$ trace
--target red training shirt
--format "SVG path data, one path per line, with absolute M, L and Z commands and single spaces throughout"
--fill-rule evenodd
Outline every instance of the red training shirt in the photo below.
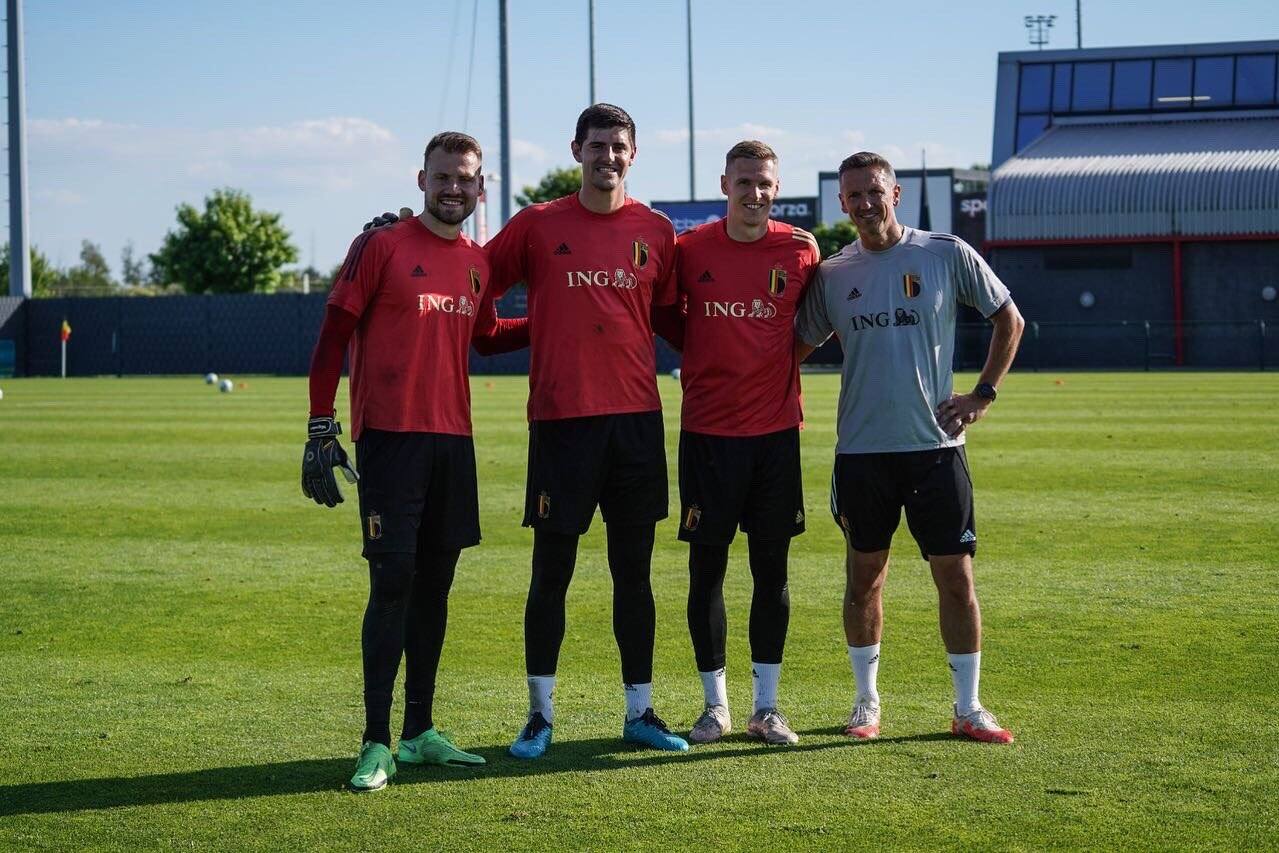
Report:
M 531 358 L 528 419 L 549 420 L 596 415 L 661 410 L 656 381 L 656 359 L 649 313 L 651 306 L 674 303 L 675 234 L 670 219 L 627 197 L 621 209 L 606 215 L 586 210 L 576 194 L 520 210 L 484 248 L 492 267 L 491 299 L 497 299 L 519 280 L 527 283 Z
M 350 345 L 351 436 L 358 440 L 364 427 L 390 431 L 471 435 L 468 353 L 477 316 L 484 325 L 494 322 L 494 313 L 480 310 L 491 273 L 483 250 L 463 234 L 450 241 L 435 235 L 416 217 L 362 233 L 353 242 L 327 303 L 360 318 Z
M 726 220 L 718 220 L 684 233 L 678 238 L 677 283 L 685 318 L 681 381 L 683 389 L 682 429 L 721 437 L 762 435 L 798 426 L 802 420 L 798 364 L 794 355 L 794 320 L 798 306 L 821 256 L 812 235 L 785 223 L 769 220 L 767 233 L 756 242 L 738 242 L 728 236 Z

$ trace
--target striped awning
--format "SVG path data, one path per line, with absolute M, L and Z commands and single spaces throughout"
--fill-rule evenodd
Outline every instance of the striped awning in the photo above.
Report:
M 989 240 L 1028 240 L 1268 234 L 1279 233 L 1279 117 L 1105 124 L 1058 124 L 994 172 L 989 190 L 987 227 Z

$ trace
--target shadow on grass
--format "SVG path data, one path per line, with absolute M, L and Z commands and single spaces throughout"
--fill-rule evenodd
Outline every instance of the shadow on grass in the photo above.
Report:
M 59 781 L 0 786 L 0 817 L 21 814 L 37 814 L 343 790 L 354 766 L 354 757 L 290 761 L 257 765 L 216 768 L 142 776 Z M 508 756 L 505 745 L 474 749 L 490 763 L 480 768 L 401 767 L 392 785 L 455 783 L 481 779 L 514 778 L 680 764 L 691 764 L 752 755 L 798 753 L 884 744 L 952 739 L 949 734 L 932 733 L 856 743 L 842 739 L 832 742 L 806 743 L 784 748 L 768 748 L 737 735 L 714 747 L 701 747 L 687 753 L 668 753 L 627 747 L 614 738 L 580 740 L 557 743 L 542 759 L 521 762 Z M 819 737 L 839 734 L 836 729 L 815 729 L 803 734 Z

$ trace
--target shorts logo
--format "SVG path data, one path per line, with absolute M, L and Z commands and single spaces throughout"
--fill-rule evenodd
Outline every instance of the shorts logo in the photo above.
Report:
M 369 540 L 378 540 L 382 537 L 383 531 L 382 519 L 379 512 L 371 511 L 366 518 L 366 535 Z
M 469 279 L 472 292 L 474 296 L 479 297 L 482 287 L 481 275 L 477 267 L 471 266 L 469 270 Z
M 551 499 L 547 491 L 542 491 L 538 497 L 537 512 L 539 518 L 544 519 L 548 518 L 550 514 Z
M 970 529 L 966 529 L 959 540 L 961 544 L 975 543 L 977 540 L 975 533 Z
M 649 259 L 649 247 L 642 239 L 638 239 L 633 242 L 632 250 L 632 258 L 633 266 L 637 269 L 643 268 L 647 263 Z
M 795 518 L 795 524 L 803 524 L 805 520 L 804 512 L 801 510 L 797 512 Z
M 847 532 L 850 532 L 850 525 L 846 515 L 841 513 L 838 518 L 839 523 L 842 529 Z
M 903 287 L 904 293 L 907 298 L 914 298 L 919 295 L 921 282 L 919 274 L 907 274 L 903 275 Z
M 783 268 L 775 267 L 769 270 L 769 294 L 774 297 L 778 297 L 782 296 L 785 290 L 787 281 L 787 271 Z
M 686 510 L 682 522 L 682 526 L 685 530 L 694 531 L 699 527 L 702 511 L 698 505 L 694 504 L 689 506 Z

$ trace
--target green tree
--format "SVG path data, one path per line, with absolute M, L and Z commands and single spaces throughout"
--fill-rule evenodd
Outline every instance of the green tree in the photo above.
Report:
M 137 287 L 144 283 L 148 278 L 145 259 L 137 257 L 133 242 L 129 241 L 124 246 L 121 253 L 121 282 L 128 287 Z
M 100 248 L 89 240 L 83 240 L 80 255 L 80 263 L 62 272 L 54 288 L 59 296 L 97 296 L 111 294 L 117 287 L 112 279 L 110 269 Z
M 30 249 L 30 267 L 33 297 L 48 297 L 57 295 L 55 289 L 61 275 L 60 271 L 34 245 Z M 7 293 L 10 268 L 10 247 L 6 241 L 0 249 L 0 292 Z
M 842 220 L 832 225 L 820 224 L 813 228 L 812 233 L 817 243 L 823 259 L 830 257 L 847 245 L 855 241 L 858 235 L 856 227 L 849 220 Z
M 573 167 L 552 168 L 535 186 L 524 186 L 522 193 L 516 194 L 515 200 L 522 207 L 550 201 L 576 193 L 581 189 L 581 167 Z
M 227 293 L 270 292 L 280 284 L 282 266 L 298 260 L 298 249 L 291 243 L 289 232 L 280 224 L 281 214 L 255 211 L 248 193 L 228 188 L 218 190 L 206 198 L 203 212 L 188 203 L 177 208 L 178 230 L 167 233 L 160 249 L 149 257 L 158 281 L 180 283 L 188 293 Z

